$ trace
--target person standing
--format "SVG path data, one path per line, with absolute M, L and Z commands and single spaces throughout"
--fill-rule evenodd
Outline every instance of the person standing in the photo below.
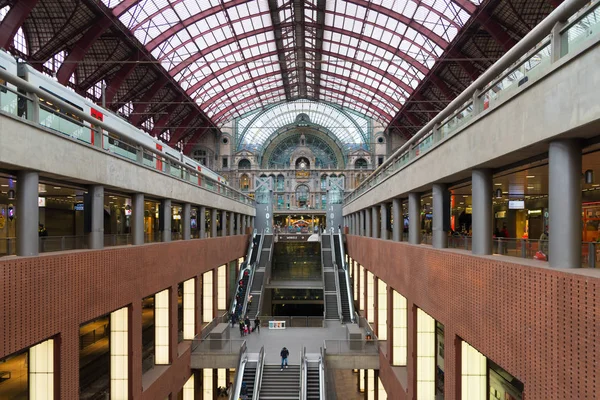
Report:
M 249 334 L 251 331 L 251 326 L 249 317 L 246 315 L 244 322 L 246 327 L 247 327 L 248 331 Z
M 255 324 L 254 329 L 255 330 L 259 333 L 260 333 L 260 324 L 261 322 L 258 316 L 258 314 L 255 318 L 254 323 Z
M 241 319 L 239 322 L 239 324 L 240 336 L 243 337 L 244 335 L 244 323 Z
M 284 346 L 281 351 L 280 353 L 281 359 L 281 371 L 283 371 L 285 364 L 285 368 L 288 368 L 288 359 L 289 353 L 288 349 Z

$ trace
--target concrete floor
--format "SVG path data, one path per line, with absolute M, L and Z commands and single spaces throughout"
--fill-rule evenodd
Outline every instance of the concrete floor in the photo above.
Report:
M 335 388 L 337 399 L 342 400 L 364 400 L 364 393 L 360 393 L 357 389 L 357 374 L 352 372 L 352 370 L 335 370 L 334 373 L 335 384 Z

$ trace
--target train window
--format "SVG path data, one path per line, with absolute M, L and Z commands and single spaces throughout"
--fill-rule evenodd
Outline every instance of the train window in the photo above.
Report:
M 41 86 L 39 88 L 43 91 L 44 91 L 56 97 L 81 111 L 83 111 L 83 108 L 77 105 L 57 94 Z

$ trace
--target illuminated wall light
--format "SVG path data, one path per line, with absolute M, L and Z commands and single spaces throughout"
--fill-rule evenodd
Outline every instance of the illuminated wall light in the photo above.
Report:
M 375 400 L 375 374 L 373 369 L 369 369 L 368 371 L 367 369 L 367 399 L 370 400 Z
M 393 289 L 392 293 L 393 321 L 392 333 L 393 337 L 392 360 L 394 366 L 405 366 L 407 362 L 407 302 L 406 298 Z
M 380 378 L 378 376 L 378 400 L 387 400 L 387 393 L 384 387 Z
M 369 323 L 373 324 L 375 320 L 374 302 L 375 298 L 374 289 L 374 275 L 369 271 L 367 271 L 367 288 L 366 286 L 367 294 L 367 318 Z
M 435 320 L 421 309 L 417 309 L 417 399 L 435 399 L 435 382 L 436 378 L 435 361 Z
M 202 311 L 203 318 L 203 322 L 210 322 L 213 318 L 213 279 L 214 271 L 212 270 L 203 274 L 203 280 L 202 284 L 203 290 L 202 296 L 203 302 L 202 300 L 203 312 Z
M 188 380 L 186 382 L 183 387 L 183 400 L 194 400 L 195 398 L 194 376 L 193 374 L 192 374 Z
M 359 372 L 359 391 L 362 393 L 364 393 L 365 389 L 365 376 L 366 370 L 362 369 L 360 369 Z
M 359 280 L 360 286 L 358 295 L 359 310 L 362 312 L 360 313 L 364 312 L 365 308 L 366 296 L 365 294 L 366 290 L 366 280 L 363 278 L 365 277 L 364 272 L 364 268 L 363 266 L 359 264 Z
M 169 290 L 167 289 L 160 292 L 155 295 L 155 364 L 160 365 L 169 364 Z
M 117 400 L 126 400 L 129 398 L 128 391 L 128 308 L 124 307 L 111 313 L 110 318 L 110 398 Z
M 486 398 L 487 386 L 487 370 L 486 357 L 463 340 L 461 348 L 461 379 L 462 383 L 461 388 L 462 395 L 461 396 L 462 400 L 482 400 Z
M 51 400 L 54 398 L 54 342 L 52 338 L 34 346 L 29 349 L 29 399 L 36 400 L 40 399 Z
M 217 387 L 227 387 L 226 374 L 226 369 L 221 368 L 217 370 Z
M 227 310 L 226 297 L 227 292 L 226 289 L 227 284 L 226 273 L 226 265 L 223 265 L 218 268 L 217 279 L 217 306 L 218 310 Z
M 213 369 L 202 369 L 202 396 L 203 400 L 213 400 L 214 385 L 213 382 Z
M 387 340 L 387 286 L 385 282 L 378 278 L 377 284 L 378 288 L 378 330 L 377 335 L 379 340 Z
M 358 264 L 355 260 L 353 266 L 353 298 L 356 302 L 359 298 L 358 281 L 358 275 L 357 277 L 358 271 Z
M 190 340 L 194 339 L 195 335 L 195 279 L 193 278 L 183 282 L 183 340 Z

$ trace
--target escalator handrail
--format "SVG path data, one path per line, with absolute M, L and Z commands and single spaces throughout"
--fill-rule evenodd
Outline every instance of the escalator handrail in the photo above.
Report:
M 341 303 L 342 300 L 341 295 L 340 288 L 339 275 L 338 271 L 339 271 L 337 264 L 334 264 L 334 274 L 335 284 L 338 301 L 337 300 L 338 312 L 339 320 L 342 321 L 343 319 L 343 315 Z
M 262 309 L 262 305 L 263 299 L 265 282 L 269 281 L 266 279 L 270 279 L 270 270 L 271 266 L 270 261 L 265 268 L 265 271 L 263 276 L 263 280 L 260 291 L 260 295 L 258 301 L 257 313 L 254 317 L 254 318 L 258 315 L 260 314 L 260 310 Z M 269 262 L 271 259 L 271 254 L 273 253 L 274 245 L 274 240 L 272 240 L 271 245 L 269 258 Z
M 305 354 L 306 352 L 306 347 L 302 347 L 304 348 L 301 351 L 301 358 L 300 362 L 301 370 L 300 395 L 300 400 L 306 400 L 307 398 L 307 362 Z
M 336 264 L 335 253 L 335 243 L 333 229 L 330 232 L 330 245 L 331 249 L 332 265 Z
M 253 399 L 258 399 L 261 387 L 262 381 L 262 376 L 264 365 L 265 353 L 264 346 L 262 346 L 259 355 L 257 365 L 254 385 L 253 392 Z
M 354 307 L 352 299 L 352 294 L 350 286 L 350 279 L 347 265 L 345 265 L 344 251 L 343 245 L 342 234 L 341 229 L 338 237 L 339 239 L 340 252 L 341 262 L 345 277 L 349 309 L 350 317 L 353 324 L 356 320 L 354 316 Z
M 248 298 L 251 293 L 252 287 L 253 282 L 256 271 L 258 267 L 259 259 L 262 249 L 264 238 L 264 231 L 263 231 L 260 238 L 259 245 L 257 250 L 258 254 L 257 258 L 250 271 L 250 275 L 247 286 L 246 292 L 244 297 L 242 311 L 241 316 L 244 317 L 247 312 L 248 302 Z
M 239 399 L 242 385 L 244 370 L 245 372 L 245 367 L 247 363 L 247 348 L 245 340 L 240 348 L 238 365 L 234 382 L 234 384 L 229 396 L 229 400 L 235 400 Z
M 325 275 L 324 267 L 325 269 L 324 260 L 324 255 L 323 257 L 324 250 L 322 240 L 320 240 L 321 244 L 321 257 L 322 275 L 323 287 L 325 288 Z M 325 304 L 323 315 L 324 319 L 326 319 L 327 301 L 327 296 L 323 296 Z M 320 234 L 319 237 L 321 238 Z
M 323 348 L 320 349 L 319 366 L 319 393 L 320 391 L 319 398 L 321 400 L 326 400 L 326 394 L 325 369 L 325 361 L 324 352 Z

